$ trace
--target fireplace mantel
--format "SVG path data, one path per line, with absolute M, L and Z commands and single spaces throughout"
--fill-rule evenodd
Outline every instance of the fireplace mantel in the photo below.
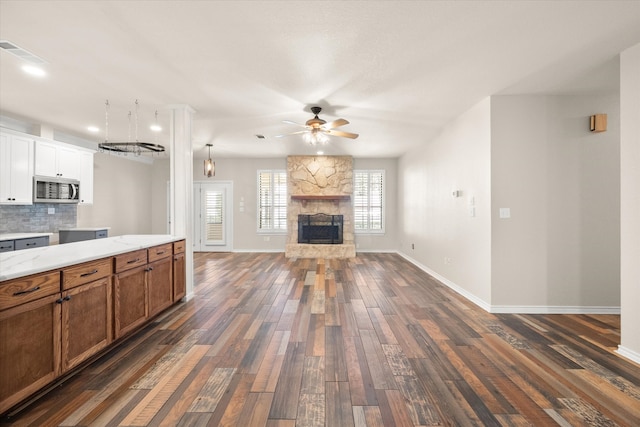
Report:
M 331 201 L 338 205 L 340 201 L 350 201 L 350 195 L 291 195 L 291 200 L 297 200 L 301 201 L 304 207 L 308 201 Z

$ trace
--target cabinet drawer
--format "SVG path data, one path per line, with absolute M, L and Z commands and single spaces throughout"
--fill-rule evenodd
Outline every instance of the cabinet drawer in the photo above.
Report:
M 175 254 L 180 253 L 184 253 L 185 251 L 185 241 L 183 240 L 176 242 L 173 243 L 173 253 Z
M 58 270 L 53 272 L 43 273 L 14 280 L 0 283 L 0 310 L 2 310 L 60 292 L 60 274 Z
M 13 251 L 14 249 L 14 241 L 12 240 L 8 240 L 10 241 L 4 241 L 0 242 L 0 252 L 4 252 Z
M 161 245 L 150 248 L 148 250 L 149 263 L 153 262 L 160 259 L 168 257 L 172 255 L 172 242 L 167 244 Z
M 15 244 L 14 249 L 17 250 L 47 246 L 49 245 L 49 237 L 45 236 L 43 237 L 37 237 L 25 239 L 21 239 L 15 240 Z
M 145 249 L 131 252 L 115 256 L 115 273 L 118 273 L 139 266 L 147 264 L 147 250 Z
M 63 269 L 62 272 L 62 278 L 63 290 L 69 289 L 82 284 L 91 282 L 98 279 L 111 275 L 112 271 L 112 257 L 90 262 Z

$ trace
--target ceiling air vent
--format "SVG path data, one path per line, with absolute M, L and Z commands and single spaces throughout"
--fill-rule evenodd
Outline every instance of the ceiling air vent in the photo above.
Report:
M 18 46 L 6 40 L 0 40 L 0 48 L 5 51 L 10 53 L 27 62 L 38 65 L 47 63 L 41 58 Z

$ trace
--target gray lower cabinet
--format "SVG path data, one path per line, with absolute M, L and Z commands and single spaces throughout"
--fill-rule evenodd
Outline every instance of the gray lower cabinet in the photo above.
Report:
M 6 252 L 13 251 L 14 249 L 14 245 L 15 241 L 13 240 L 9 240 L 7 241 L 0 241 L 0 252 Z
M 94 230 L 81 230 L 83 229 L 75 230 L 59 230 L 59 243 L 61 244 L 74 242 L 88 240 L 99 239 L 108 237 L 108 229 L 104 229 Z
M 49 236 L 42 236 L 40 237 L 34 237 L 21 239 L 7 240 L 0 242 L 0 252 L 6 252 L 10 251 L 27 249 L 39 247 L 48 246 L 49 244 Z

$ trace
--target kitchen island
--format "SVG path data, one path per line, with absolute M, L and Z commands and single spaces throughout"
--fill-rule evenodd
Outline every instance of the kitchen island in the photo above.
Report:
M 0 383 L 0 414 L 27 398 L 37 391 L 77 369 L 87 360 L 100 354 L 119 340 L 139 329 L 154 317 L 183 298 L 185 294 L 185 241 L 181 237 L 166 235 L 128 235 L 38 248 L 22 251 L 0 253 L 0 340 L 0 370 L 4 379 Z

